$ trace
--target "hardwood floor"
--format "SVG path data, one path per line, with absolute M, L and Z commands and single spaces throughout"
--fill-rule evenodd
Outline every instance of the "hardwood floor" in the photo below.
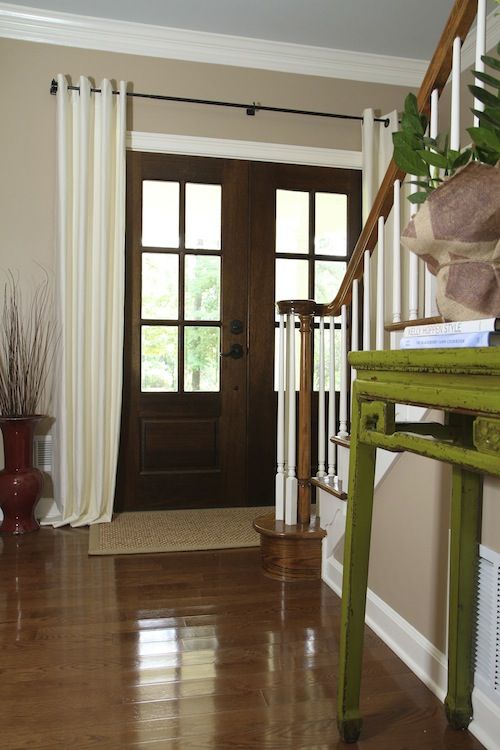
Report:
M 44 529 L 24 537 L 0 536 L 0 625 L 1 645 L 0 684 L 0 745 L 4 750 L 43 749 L 127 749 L 224 750 L 228 749 L 317 750 L 348 747 L 338 739 L 335 721 L 336 668 L 338 657 L 339 599 L 320 582 L 278 583 L 261 575 L 258 549 L 216 552 L 110 557 L 87 557 L 88 533 L 86 529 Z M 447 729 L 442 705 L 374 634 L 367 630 L 363 690 L 364 726 L 360 750 L 479 750 L 482 746 L 470 734 Z

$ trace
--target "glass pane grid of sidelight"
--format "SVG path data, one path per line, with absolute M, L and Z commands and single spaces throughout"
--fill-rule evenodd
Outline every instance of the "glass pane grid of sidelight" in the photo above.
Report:
M 179 312 L 179 254 L 154 253 L 144 252 L 142 256 L 141 310 L 142 320 L 177 320 Z
M 141 330 L 141 392 L 177 392 L 179 376 L 178 367 L 179 335 L 178 326 L 168 325 L 142 325 Z
M 191 321 L 220 321 L 221 281 L 221 256 L 203 255 L 194 255 L 186 254 L 185 259 L 184 311 L 184 319 Z
M 211 250 L 221 250 L 221 240 L 222 186 L 217 184 L 186 183 L 185 188 L 185 241 L 184 245 L 186 249 Z
M 184 326 L 184 392 L 216 392 L 220 390 L 220 328 L 216 326 Z
M 178 248 L 180 231 L 179 225 L 180 207 L 180 182 L 144 180 L 142 184 L 142 247 Z
M 309 193 L 301 191 L 277 189 L 276 194 L 276 253 L 288 253 L 309 254 Z
M 314 245 L 314 254 L 347 257 L 347 195 L 343 194 L 316 192 L 315 197 L 315 222 Z

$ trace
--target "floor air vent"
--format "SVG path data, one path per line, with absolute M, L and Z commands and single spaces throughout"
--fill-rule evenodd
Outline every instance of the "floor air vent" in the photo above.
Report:
M 475 684 L 493 700 L 500 707 L 500 554 L 480 545 L 476 623 L 475 670 Z
M 52 435 L 38 435 L 34 437 L 34 442 L 33 446 L 34 454 L 33 459 L 35 467 L 42 471 L 50 473 L 52 469 Z

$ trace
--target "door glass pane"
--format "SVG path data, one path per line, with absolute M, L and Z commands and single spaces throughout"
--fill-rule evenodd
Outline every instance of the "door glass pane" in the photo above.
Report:
M 315 289 L 314 298 L 317 303 L 330 303 L 335 297 L 345 274 L 346 267 L 346 263 L 341 261 L 315 261 Z
M 143 325 L 142 329 L 141 346 L 141 391 L 146 392 L 173 392 L 178 390 L 178 328 L 174 326 L 153 326 Z
M 141 314 L 143 319 L 178 319 L 178 289 L 179 259 L 177 255 L 158 253 L 142 253 L 142 307 Z
M 347 195 L 328 193 L 315 193 L 315 253 L 321 254 L 338 255 L 347 255 Z
M 164 247 L 175 248 L 179 247 L 179 197 L 180 187 L 178 182 L 152 181 L 143 181 L 142 230 L 142 245 L 146 247 Z
M 220 274 L 221 260 L 219 256 L 186 255 L 185 262 L 185 311 L 184 316 L 186 320 L 220 320 Z
M 335 329 L 335 389 L 340 390 L 341 342 L 341 333 L 340 329 Z M 314 334 L 314 356 L 313 387 L 315 391 L 319 390 L 319 348 L 320 334 L 319 329 L 315 329 Z M 330 386 L 330 378 L 329 373 L 330 365 L 329 361 L 330 357 L 330 330 L 325 326 L 324 336 L 325 358 L 325 366 L 324 370 L 325 378 L 325 390 L 329 390 Z
M 191 249 L 202 249 L 221 250 L 221 204 L 222 190 L 221 185 L 186 183 L 186 210 L 185 247 Z
M 284 300 L 303 299 L 308 299 L 308 276 L 309 264 L 307 260 L 289 259 L 281 258 L 276 260 L 276 280 L 275 285 L 276 295 L 275 297 L 276 301 Z
M 276 190 L 276 253 L 308 253 L 309 249 L 309 194 L 304 192 L 285 190 Z
M 220 349 L 220 331 L 218 327 L 196 326 L 190 326 L 184 328 L 184 365 L 185 369 L 184 378 L 184 391 L 188 392 L 203 391 L 219 391 Z

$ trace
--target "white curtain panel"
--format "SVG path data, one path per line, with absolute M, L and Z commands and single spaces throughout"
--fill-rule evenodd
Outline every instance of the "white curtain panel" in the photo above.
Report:
M 363 114 L 362 141 L 362 180 L 363 224 L 366 220 L 379 187 L 392 157 L 393 150 L 392 133 L 398 130 L 398 112 L 394 111 L 382 117 L 388 119 L 390 124 L 386 127 L 383 123 L 375 121 L 375 114 L 373 109 L 364 109 Z
M 79 91 L 69 91 L 66 78 L 59 74 L 57 100 L 58 185 L 57 192 L 58 229 L 57 235 L 57 302 L 61 341 L 54 429 L 54 481 L 55 499 L 61 515 L 52 524 L 77 526 L 110 521 L 113 507 L 121 415 L 124 299 L 126 82 L 120 82 L 118 95 L 113 95 L 110 80 L 103 80 L 99 87 L 103 93 L 91 93 L 91 82 L 85 76 L 79 79 Z

